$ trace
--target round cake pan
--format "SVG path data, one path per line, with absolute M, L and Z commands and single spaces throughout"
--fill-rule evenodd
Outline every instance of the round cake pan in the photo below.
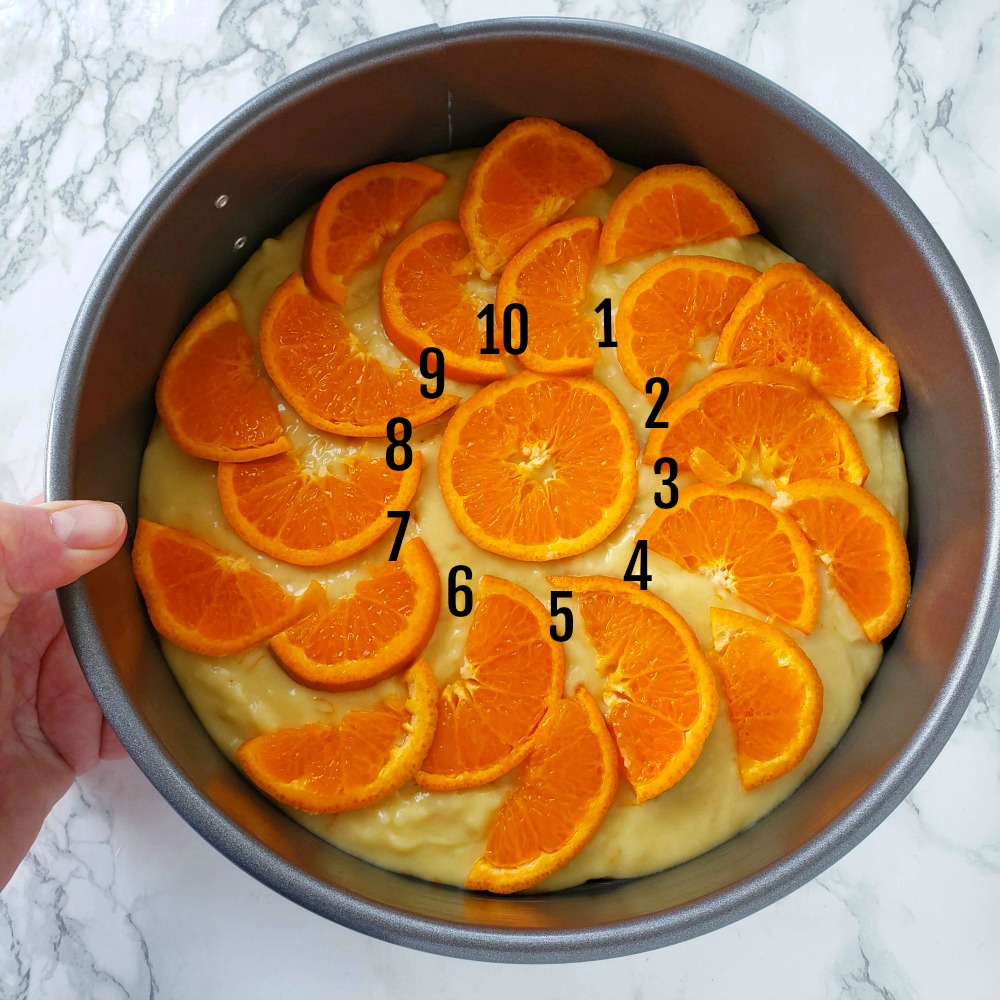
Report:
M 903 799 L 943 746 L 973 695 L 997 634 L 998 489 L 997 360 L 979 311 L 955 263 L 921 212 L 876 161 L 829 121 L 772 83 L 717 55 L 667 37 L 597 21 L 518 19 L 419 29 L 359 45 L 291 76 L 247 103 L 198 142 L 148 195 L 117 240 L 82 305 L 60 369 L 51 420 L 46 469 L 48 499 L 97 498 L 120 502 L 134 525 L 140 462 L 154 415 L 153 389 L 160 366 L 177 334 L 211 295 L 226 285 L 255 248 L 321 197 L 333 180 L 362 165 L 482 144 L 513 118 L 546 115 L 587 134 L 616 158 L 646 166 L 667 162 L 703 163 L 739 191 L 769 238 L 831 282 L 896 354 L 906 395 L 900 423 L 910 482 L 911 604 L 851 727 L 821 767 L 781 806 L 733 839 L 685 864 L 641 879 L 595 883 L 557 894 L 504 898 L 475 894 L 386 872 L 337 850 L 298 826 L 247 783 L 207 736 L 164 662 L 131 571 L 128 551 L 60 594 L 70 637 L 102 707 L 135 761 L 175 809 L 222 853 L 273 889 L 332 920 L 379 938 L 449 955 L 501 961 L 551 961 L 602 958 L 658 947 L 711 930 L 763 907 L 815 876 L 859 842 Z

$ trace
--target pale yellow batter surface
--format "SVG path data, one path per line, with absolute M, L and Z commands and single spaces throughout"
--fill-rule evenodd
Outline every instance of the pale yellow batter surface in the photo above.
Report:
M 839 596 L 829 588 L 821 565 L 822 597 L 818 622 L 810 636 L 788 630 L 814 663 L 824 682 L 824 707 L 818 737 L 804 761 L 785 778 L 747 794 L 739 783 L 732 732 L 723 706 L 699 761 L 677 786 L 640 807 L 624 778 L 609 814 L 582 853 L 539 887 L 551 891 L 598 877 L 634 877 L 677 864 L 728 839 L 772 809 L 807 777 L 843 735 L 882 657 L 882 646 L 869 644 Z M 291 811 L 309 829 L 342 849 L 383 867 L 460 886 L 483 850 L 492 818 L 513 784 L 510 776 L 482 789 L 456 792 L 426 792 L 412 783 L 380 803 L 358 811 L 319 818 Z M 209 733 L 231 759 L 242 742 L 262 732 L 319 721 L 336 721 L 349 710 L 373 705 L 400 683 L 391 679 L 365 691 L 337 694 L 314 691 L 292 682 L 264 647 L 238 656 L 213 659 L 187 652 L 163 640 L 164 653 L 184 691 Z M 280 563 L 244 544 L 226 524 L 216 490 L 215 464 L 185 455 L 157 421 L 145 454 L 140 480 L 140 516 L 195 533 L 223 549 L 246 556 L 252 564 L 297 593 L 316 577 L 332 599 L 349 592 L 366 565 L 387 560 L 392 533 L 360 556 L 318 570 Z M 471 566 L 474 582 L 487 573 L 507 578 L 532 591 L 548 608 L 550 588 L 544 577 L 551 574 L 624 576 L 635 531 L 653 509 L 658 477 L 641 465 L 637 499 L 620 528 L 595 550 L 554 563 L 528 564 L 485 553 L 462 536 L 444 506 L 435 475 L 437 447 L 446 417 L 413 433 L 425 458 L 410 529 L 424 538 L 444 580 L 453 564 Z M 906 527 L 906 475 L 895 416 L 877 417 L 835 402 L 858 438 L 871 471 L 867 485 Z M 254 340 L 261 312 L 274 288 L 299 266 L 308 215 L 294 222 L 278 239 L 266 240 L 229 286 Z M 650 552 L 651 589 L 671 603 L 690 623 L 705 648 L 710 644 L 709 608 L 714 605 L 754 613 L 702 576 L 690 574 Z M 358 336 L 386 362 L 395 365 L 402 359 L 384 335 L 379 317 L 378 281 L 390 245 L 373 267 L 353 283 L 345 315 Z M 406 233 L 436 219 L 455 218 L 465 179 L 476 150 L 431 156 L 423 161 L 449 174 L 448 184 L 412 219 Z M 274 390 L 291 437 L 307 463 L 336 468 L 338 456 L 357 450 L 359 442 L 323 434 L 302 421 Z M 464 638 L 472 618 L 452 619 L 443 600 L 440 622 L 425 654 L 442 686 L 456 677 L 462 665 Z M 641 449 L 645 443 L 649 402 L 624 379 L 613 350 L 604 350 L 594 374 L 614 391 L 630 414 Z M 761 269 L 790 258 L 761 237 L 725 240 L 677 252 L 706 254 L 741 261 Z M 602 686 L 584 630 L 579 626 L 565 646 L 568 694 L 582 681 L 601 703 Z M 663 253 L 597 270 L 592 285 L 593 306 L 608 296 L 614 308 L 628 285 Z M 614 197 L 638 170 L 619 164 L 609 185 L 584 197 L 571 214 L 604 216 Z M 716 343 L 711 337 L 700 345 L 706 364 L 691 367 L 671 398 L 705 376 Z M 476 387 L 448 383 L 447 390 L 468 397 Z M 386 442 L 374 441 L 364 446 L 377 455 Z M 492 301 L 492 286 L 482 284 L 483 301 Z

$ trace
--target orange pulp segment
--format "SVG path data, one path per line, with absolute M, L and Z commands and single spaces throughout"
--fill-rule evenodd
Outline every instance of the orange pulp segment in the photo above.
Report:
M 800 647 L 778 627 L 732 611 L 712 607 L 710 614 L 714 645 L 710 657 L 718 672 L 735 737 L 738 767 L 743 788 L 750 791 L 787 774 L 801 762 L 815 741 L 822 715 L 823 685 L 815 667 Z
M 508 894 L 534 886 L 571 861 L 592 837 L 612 804 L 616 792 L 618 764 L 614 746 L 597 703 L 581 685 L 573 698 L 564 698 L 551 707 L 539 727 L 530 753 L 518 776 L 517 786 L 504 802 L 494 820 L 483 856 L 475 863 L 466 881 L 466 888 Z
M 552 588 L 571 591 L 578 602 L 583 628 L 597 655 L 597 669 L 605 678 L 603 699 L 608 707 L 607 715 L 628 780 L 634 788 L 639 804 L 652 798 L 676 784 L 696 763 L 717 716 L 718 698 L 714 677 L 691 627 L 664 599 L 623 580 L 598 576 L 584 577 L 548 577 Z
M 669 426 L 651 431 L 642 460 L 651 465 L 661 456 L 673 456 L 680 470 L 690 470 L 702 481 L 718 485 L 730 484 L 748 475 L 781 485 L 804 478 L 827 477 L 863 484 L 869 471 L 856 438 L 845 419 L 804 380 L 775 368 L 753 367 L 722 370 L 712 373 L 665 408 L 661 419 Z
M 482 271 L 488 275 L 499 272 L 528 240 L 562 215 L 588 190 L 606 184 L 613 172 L 613 163 L 601 149 L 583 135 L 546 118 L 525 118 L 509 124 L 479 154 L 469 174 L 459 213 L 461 225 Z
M 549 634 L 551 618 L 539 600 L 519 586 L 498 578 L 484 575 L 479 587 L 478 598 L 465 646 L 465 661 L 458 677 L 442 690 L 438 704 L 438 726 L 431 746 L 416 780 L 420 786 L 437 791 L 482 786 L 505 774 L 522 761 L 530 750 L 532 735 L 548 708 L 562 696 L 564 683 L 564 656 L 562 648 Z
M 277 407 L 266 382 L 258 376 L 254 363 L 252 342 L 244 327 L 237 304 L 228 292 L 219 293 L 196 315 L 170 351 L 156 385 L 156 406 L 166 429 L 177 445 L 189 454 L 213 461 L 248 461 L 282 453 L 290 447 Z
M 638 537 L 647 539 L 649 547 L 690 572 L 699 572 L 712 580 L 720 590 L 728 591 L 754 609 L 809 634 L 816 623 L 819 601 L 819 582 L 811 545 L 792 517 L 771 507 L 772 498 L 761 490 L 744 485 L 716 486 L 699 483 L 681 490 L 677 505 L 669 510 L 657 509 L 641 527 Z
M 765 365 L 783 368 L 808 379 L 821 394 L 871 406 L 878 415 L 898 410 L 900 399 L 899 369 L 890 350 L 866 329 L 833 289 L 800 263 L 776 264 L 761 275 L 735 308 L 721 336 L 715 359 L 718 365 Z
M 282 804 L 313 814 L 326 814 L 362 808 L 386 798 L 413 778 L 432 738 L 436 721 L 436 687 L 433 673 L 425 661 L 419 659 L 401 677 L 407 696 L 390 695 L 374 709 L 349 711 L 338 724 L 315 723 L 262 734 L 241 744 L 236 758 L 249 778 L 262 790 Z
M 354 276 L 374 262 L 383 244 L 397 235 L 405 224 L 446 183 L 446 175 L 423 164 L 390 162 L 369 166 L 353 173 L 334 184 L 324 197 L 310 221 L 303 252 L 303 270 L 310 286 L 316 294 L 340 305 L 347 301 L 347 285 Z
M 579 217 L 554 224 L 531 238 L 505 267 L 497 288 L 495 314 L 499 321 L 513 303 L 523 304 L 530 320 L 526 348 L 517 358 L 526 368 L 541 373 L 570 375 L 591 373 L 599 355 L 596 315 L 588 303 L 590 280 L 596 260 L 600 223 L 598 217 Z
M 812 479 L 797 481 L 784 488 L 775 503 L 797 521 L 827 569 L 832 585 L 841 596 L 871 642 L 881 642 L 899 624 L 905 611 L 910 591 L 910 568 L 905 538 L 896 519 L 874 495 L 858 486 L 836 480 Z
M 406 417 L 414 427 L 431 421 L 455 405 L 459 397 L 447 394 L 430 401 L 420 393 L 421 382 L 405 364 L 392 371 L 353 336 L 338 306 L 312 296 L 300 275 L 293 274 L 274 290 L 260 321 L 260 348 L 266 370 L 280 391 L 303 419 L 321 430 L 354 437 L 378 437 L 386 435 L 386 424 L 392 417 Z
M 607 215 L 600 245 L 600 261 L 605 265 L 657 251 L 724 238 L 750 235 L 759 231 L 756 222 L 732 189 L 704 167 L 679 164 L 656 166 L 636 176 L 616 198 Z
M 245 559 L 225 552 L 190 533 L 139 518 L 132 550 L 133 568 L 154 627 L 163 636 L 184 649 L 209 656 L 230 656 L 260 645 L 314 609 L 321 597 L 321 588 L 314 582 L 300 598 L 288 593 L 273 580 L 250 565 Z
M 444 430 L 439 455 L 439 481 L 445 502 L 458 527 L 471 541 L 487 551 L 526 561 L 545 561 L 585 552 L 606 538 L 624 518 L 636 494 L 638 446 L 626 412 L 613 393 L 597 381 L 583 377 L 558 378 L 526 372 L 486 387 L 458 408 Z
M 428 224 L 406 237 L 389 257 L 382 274 L 381 297 L 381 316 L 386 333 L 398 349 L 417 364 L 425 348 L 434 347 L 441 350 L 446 376 L 460 382 L 488 382 L 506 376 L 507 370 L 502 357 L 480 354 L 484 342 L 478 314 L 487 301 L 476 296 L 469 282 L 474 280 L 475 269 L 465 236 L 456 220 L 447 220 Z
M 672 387 L 679 381 L 690 362 L 701 360 L 696 345 L 702 338 L 720 334 L 734 307 L 759 273 L 751 267 L 723 259 L 703 256 L 676 255 L 665 259 L 644 272 L 627 288 L 620 301 L 615 320 L 615 335 L 618 359 L 628 380 L 643 393 L 649 378 L 663 377 Z
M 353 593 L 324 606 L 271 639 L 269 649 L 290 676 L 308 687 L 334 691 L 359 689 L 390 676 L 414 661 L 426 646 L 436 626 L 440 609 L 440 582 L 438 570 L 423 540 L 417 537 L 402 545 L 397 560 L 369 567 L 370 578 L 359 580 Z
M 260 551 L 294 565 L 315 566 L 336 562 L 366 549 L 398 523 L 387 516 L 388 509 L 406 510 L 416 494 L 422 467 L 420 452 L 415 452 L 410 467 L 400 472 L 388 469 L 383 453 L 375 457 L 365 449 L 344 459 L 343 474 L 309 470 L 292 453 L 251 463 L 219 463 L 217 486 L 225 518 L 242 539 Z

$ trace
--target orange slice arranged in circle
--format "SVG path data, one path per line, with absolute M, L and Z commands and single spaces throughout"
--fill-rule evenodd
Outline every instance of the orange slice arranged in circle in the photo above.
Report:
M 758 232 L 758 225 L 732 189 L 704 167 L 678 164 L 656 166 L 636 176 L 616 198 L 607 215 L 600 245 L 600 262 L 606 265 L 658 251 L 730 237 L 746 236 Z
M 839 478 L 862 485 L 869 471 L 856 438 L 845 419 L 804 381 L 779 369 L 754 367 L 718 371 L 705 378 L 664 409 L 660 418 L 670 426 L 651 431 L 642 460 L 651 465 L 661 456 L 673 456 L 680 470 L 690 470 L 702 481 L 718 485 L 730 484 L 748 475 L 779 485 L 809 477 Z
M 819 584 L 812 547 L 794 519 L 771 506 L 772 497 L 757 488 L 739 485 L 720 487 L 699 483 L 680 491 L 678 504 L 670 510 L 657 509 L 641 528 L 638 537 L 647 539 L 650 548 L 691 572 L 701 573 L 754 609 L 808 634 L 816 624 L 819 601 Z
M 697 761 L 717 715 L 718 699 L 714 677 L 694 633 L 681 616 L 663 599 L 619 578 L 593 577 L 548 577 L 553 588 L 569 590 L 578 601 L 582 624 L 598 658 L 597 669 L 605 677 L 604 700 L 608 708 L 607 720 L 612 729 L 624 769 L 640 803 L 649 800 L 676 784 Z
M 490 831 L 484 854 L 474 865 L 466 881 L 466 888 L 508 894 L 536 885 L 572 860 L 592 837 L 612 804 L 617 787 L 618 763 L 614 745 L 597 704 L 581 685 L 573 698 L 560 699 L 549 711 L 540 724 L 530 753 L 518 777 L 518 784 L 500 808 Z
M 300 598 L 288 593 L 272 579 L 251 566 L 244 558 L 232 555 L 187 532 L 139 518 L 132 550 L 133 568 L 154 627 L 164 637 L 186 650 L 210 656 L 231 656 L 257 646 L 316 608 L 322 596 L 321 587 L 314 582 Z
M 260 321 L 260 346 L 265 368 L 282 394 L 304 420 L 323 431 L 357 437 L 384 437 L 387 423 L 393 417 L 404 416 L 415 426 L 431 421 L 455 405 L 459 397 L 447 394 L 430 401 L 420 393 L 421 382 L 405 364 L 391 370 L 354 337 L 339 308 L 311 295 L 300 275 L 293 274 L 274 291 Z
M 383 454 L 373 455 L 366 448 L 343 459 L 343 474 L 308 469 L 291 454 L 251 463 L 219 463 L 217 485 L 224 515 L 238 536 L 260 551 L 294 565 L 311 566 L 326 565 L 363 551 L 398 523 L 387 516 L 388 509 L 406 510 L 416 494 L 422 467 L 420 452 L 415 452 L 410 467 L 400 473 L 389 469 Z
M 423 540 L 417 537 L 402 545 L 397 560 L 369 568 L 370 578 L 359 580 L 353 593 L 323 607 L 271 639 L 269 649 L 290 676 L 306 686 L 332 691 L 360 689 L 397 672 L 421 654 L 436 627 L 440 608 L 440 581 L 437 568 Z
M 404 239 L 390 256 L 383 270 L 381 292 L 381 316 L 386 333 L 398 349 L 417 364 L 424 348 L 435 347 L 441 350 L 447 377 L 463 382 L 489 382 L 506 376 L 507 370 L 502 357 L 480 354 L 484 341 L 478 314 L 489 298 L 477 295 L 470 283 L 474 281 L 475 268 L 465 236 L 457 222 L 446 220 L 425 225 Z
M 303 254 L 303 269 L 309 284 L 316 294 L 340 305 L 347 301 L 347 285 L 354 276 L 374 262 L 383 244 L 397 235 L 412 216 L 446 183 L 446 175 L 423 164 L 390 162 L 369 166 L 351 174 L 335 184 L 324 197 L 310 222 Z
M 827 479 L 809 479 L 793 483 L 781 490 L 775 504 L 797 521 L 827 569 L 831 582 L 863 629 L 870 642 L 880 642 L 893 631 L 902 619 L 910 594 L 910 568 L 905 538 L 896 519 L 873 494 L 853 484 Z
M 248 740 L 237 750 L 237 759 L 247 776 L 262 790 L 282 804 L 313 814 L 326 814 L 362 808 L 384 799 L 407 783 L 415 774 L 433 736 L 436 719 L 436 687 L 433 672 L 424 660 L 418 660 L 400 677 L 407 690 L 405 696 L 391 695 L 372 710 L 352 710 L 336 725 L 318 723 L 266 733 Z
M 526 561 L 552 560 L 587 551 L 608 536 L 623 520 L 636 494 L 638 446 L 626 412 L 612 392 L 593 379 L 581 377 L 554 378 L 527 372 L 489 385 L 459 407 L 445 428 L 439 454 L 439 481 L 445 502 L 458 527 L 471 541 L 487 551 Z
M 735 737 L 739 774 L 744 789 L 750 791 L 787 774 L 801 762 L 815 741 L 822 715 L 823 685 L 815 667 L 800 647 L 778 627 L 732 611 L 712 607 L 710 614 L 714 645 L 710 658 L 719 675 Z
M 551 374 L 590 374 L 599 356 L 597 318 L 588 303 L 590 280 L 596 260 L 600 223 L 598 217 L 579 217 L 555 224 L 532 238 L 505 267 L 497 288 L 495 313 L 498 321 L 512 303 L 520 303 L 525 307 L 530 321 L 526 349 L 517 357 L 524 366 L 533 371 Z
M 457 678 L 443 689 L 438 703 L 438 724 L 434 739 L 415 781 L 424 789 L 447 790 L 481 786 L 501 777 L 522 761 L 531 749 L 531 737 L 548 708 L 562 696 L 564 683 L 564 655 L 561 645 L 550 637 L 551 616 L 537 598 L 519 586 L 499 578 L 484 576 L 479 587 L 478 598 L 465 646 L 465 662 Z
M 461 225 L 482 271 L 487 275 L 499 272 L 528 240 L 562 215 L 588 190 L 603 185 L 610 179 L 614 169 L 613 163 L 601 149 L 583 135 L 546 118 L 525 118 L 509 124 L 479 154 L 469 175 L 459 214 Z
M 253 345 L 243 325 L 238 305 L 227 291 L 216 296 L 195 317 L 172 348 L 159 377 L 156 388 L 157 409 L 170 436 L 178 446 L 191 455 L 213 461 L 248 461 L 279 454 L 290 448 L 277 406 L 265 381 L 258 376 L 253 359 Z
M 662 377 L 672 386 L 679 380 L 690 362 L 701 359 L 695 345 L 704 337 L 720 334 L 737 302 L 760 273 L 751 267 L 719 258 L 700 256 L 676 255 L 663 260 L 646 271 L 627 288 L 620 301 L 615 320 L 618 359 L 628 380 L 643 393 L 649 378 Z
M 720 365 L 763 365 L 784 368 L 808 380 L 822 394 L 870 406 L 878 415 L 897 410 L 900 402 L 900 383 L 898 367 L 890 350 L 863 326 L 832 288 L 799 263 L 777 264 L 763 273 L 737 305 L 720 338 L 715 360 Z

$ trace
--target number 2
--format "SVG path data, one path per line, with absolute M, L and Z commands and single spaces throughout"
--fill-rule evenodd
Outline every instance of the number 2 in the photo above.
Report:
M 647 382 L 645 388 L 647 394 L 658 392 L 652 408 L 644 426 L 654 429 L 664 429 L 669 427 L 668 422 L 659 420 L 659 413 L 665 404 L 669 391 L 669 383 L 664 377 L 652 377 Z

